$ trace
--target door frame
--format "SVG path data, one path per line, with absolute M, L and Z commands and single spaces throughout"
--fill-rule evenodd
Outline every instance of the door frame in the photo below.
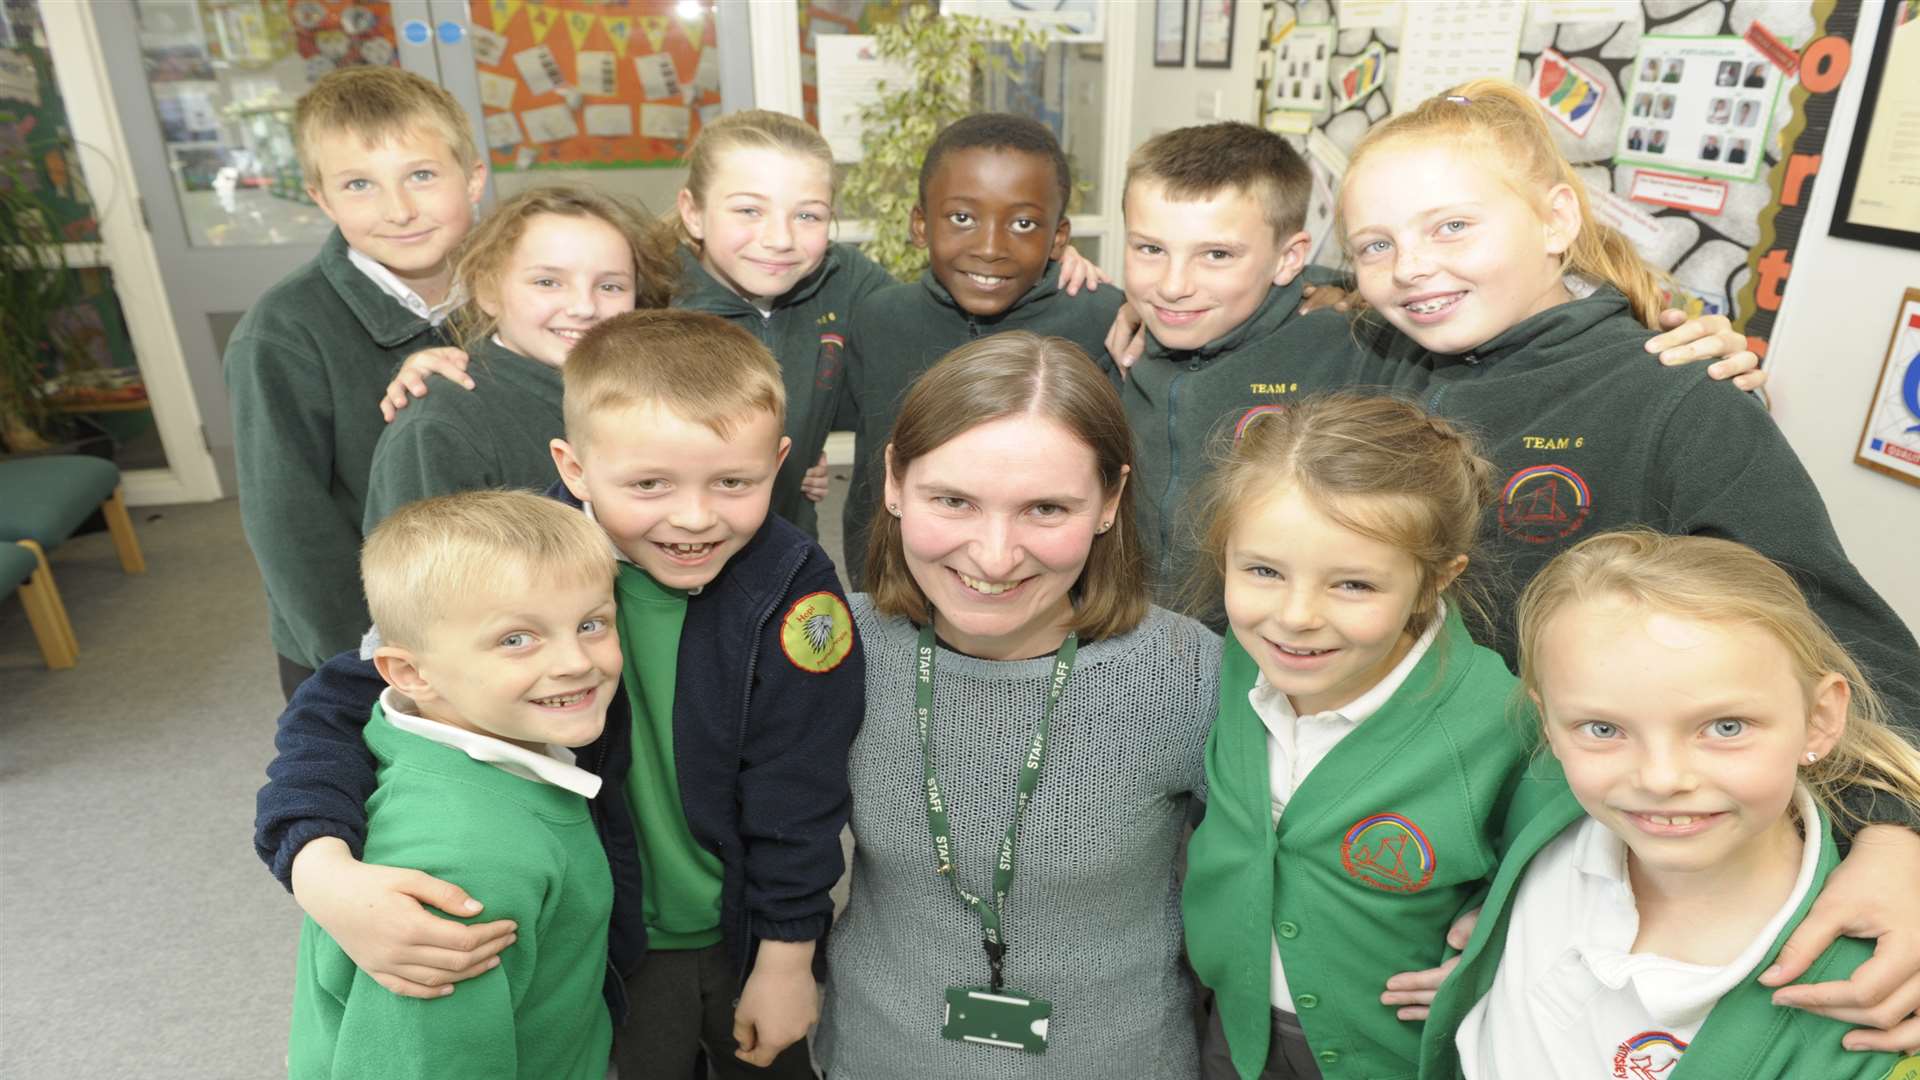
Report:
M 135 505 L 209 501 L 222 497 L 222 485 L 209 448 L 201 411 L 195 398 L 182 342 L 168 299 L 151 234 L 143 226 L 138 192 L 129 163 L 132 159 L 107 78 L 107 68 L 91 4 L 40 3 L 40 16 L 75 143 L 84 151 L 75 155 L 93 198 L 101 240 L 90 263 L 109 268 L 167 460 L 166 469 L 131 469 L 122 474 L 126 501 Z

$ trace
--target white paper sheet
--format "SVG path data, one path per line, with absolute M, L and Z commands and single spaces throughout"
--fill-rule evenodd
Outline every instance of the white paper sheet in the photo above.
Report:
M 508 43 L 506 37 L 488 28 L 474 26 L 469 28 L 470 38 L 476 61 L 485 66 L 493 66 L 498 64 L 502 58 Z
M 530 142 L 543 143 L 558 141 L 576 136 L 581 132 L 572 113 L 562 103 L 521 112 L 520 116 Z
M 1521 0 L 1435 0 L 1408 8 L 1392 95 L 1396 112 L 1409 111 L 1423 101 L 1462 82 L 1479 77 L 1513 78 L 1527 6 Z
M 477 73 L 480 96 L 483 105 L 496 110 L 512 109 L 515 93 L 519 84 L 512 78 L 491 72 L 481 71 Z
M 892 90 L 910 85 L 911 73 L 904 65 L 880 60 L 874 53 L 872 36 L 864 35 L 840 35 L 819 38 L 816 42 L 818 64 L 819 128 L 833 150 L 834 160 L 842 162 L 859 162 L 862 158 L 860 109 L 879 99 L 883 80 Z
M 552 92 L 564 82 L 564 74 L 553 52 L 546 45 L 537 45 L 514 54 L 514 62 L 529 90 L 536 96 Z
M 651 54 L 634 58 L 634 66 L 642 84 L 644 98 L 649 100 L 680 97 L 680 85 L 672 57 L 666 54 Z
M 583 120 L 587 135 L 607 137 L 624 137 L 633 134 L 633 108 L 624 104 L 595 104 L 584 107 Z
M 487 116 L 485 120 L 485 131 L 489 147 L 495 149 L 508 149 L 522 142 L 522 133 L 516 117 L 511 113 L 503 112 Z
M 644 104 L 640 108 L 641 134 L 646 137 L 679 141 L 685 140 L 690 136 L 692 111 L 683 105 Z
M 617 90 L 617 76 L 616 59 L 613 52 L 588 50 L 576 53 L 576 86 L 585 94 L 591 96 L 606 97 L 615 95 Z
M 1335 7 L 1335 20 L 1339 29 L 1382 28 L 1397 28 L 1401 26 L 1405 10 L 1401 0 L 1337 0 Z

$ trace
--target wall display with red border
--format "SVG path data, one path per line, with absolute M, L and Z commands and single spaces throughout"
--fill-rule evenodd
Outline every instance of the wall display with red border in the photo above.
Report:
M 1904 293 L 1881 372 L 1856 452 L 1855 463 L 1920 487 L 1920 288 L 1908 288 Z
M 683 19 L 674 0 L 470 0 L 472 36 L 490 163 L 495 170 L 663 167 L 679 165 L 699 127 L 720 115 L 719 58 L 712 11 L 703 5 L 697 15 Z

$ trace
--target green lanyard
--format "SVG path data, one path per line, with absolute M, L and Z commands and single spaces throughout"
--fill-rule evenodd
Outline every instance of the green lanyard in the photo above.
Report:
M 1077 649 L 1077 635 L 1070 632 L 1056 653 L 1052 679 L 1041 716 L 1034 728 L 1031 745 L 1021 768 L 1013 817 L 1002 841 L 992 881 L 993 899 L 988 901 L 967 891 L 959 882 L 955 868 L 949 816 L 940 789 L 932 754 L 931 738 L 932 688 L 936 648 L 934 632 L 930 622 L 919 634 L 916 697 L 916 709 L 925 775 L 928 821 L 937 859 L 938 872 L 947 878 L 957 894 L 980 919 L 983 932 L 983 946 L 989 959 L 992 990 L 1003 989 L 1003 965 L 1006 948 L 1001 932 L 1002 916 L 1014 874 L 1014 858 L 1021 821 L 1036 787 L 1046 748 L 1052 715 L 1074 665 Z

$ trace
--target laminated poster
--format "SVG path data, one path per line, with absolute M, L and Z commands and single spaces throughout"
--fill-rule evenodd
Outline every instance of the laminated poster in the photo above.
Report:
M 1627 107 L 1615 153 L 1616 161 L 1662 170 L 1739 180 L 1756 180 L 1764 162 L 1765 138 L 1785 76 L 1747 41 L 1737 37 L 1643 37 L 1624 96 Z
M 1291 23 L 1275 33 L 1271 44 L 1266 106 L 1268 110 L 1298 110 L 1322 115 L 1329 109 L 1332 100 L 1329 78 L 1335 42 L 1335 29 L 1332 25 L 1306 26 Z
M 1906 289 L 1855 458 L 1855 463 L 1920 486 L 1920 289 Z
M 1334 85 L 1336 111 L 1345 109 L 1364 99 L 1384 83 L 1386 55 L 1383 46 L 1376 42 L 1369 45 L 1359 58 L 1342 71 Z
M 874 38 L 867 35 L 831 35 L 817 39 L 819 131 L 831 146 L 835 162 L 857 162 L 863 159 L 861 109 L 877 101 L 887 86 L 898 87 L 910 84 L 911 71 L 900 64 L 879 59 L 874 50 Z
M 1535 75 L 1530 87 L 1533 97 L 1551 117 L 1578 137 L 1585 137 L 1598 115 L 1605 92 L 1604 84 L 1583 71 L 1557 50 L 1549 48 L 1542 52 L 1535 67 Z
M 1468 80 L 1487 76 L 1513 80 L 1527 8 L 1523 0 L 1438 0 L 1408 8 L 1393 95 L 1395 112 L 1410 111 L 1422 102 Z

